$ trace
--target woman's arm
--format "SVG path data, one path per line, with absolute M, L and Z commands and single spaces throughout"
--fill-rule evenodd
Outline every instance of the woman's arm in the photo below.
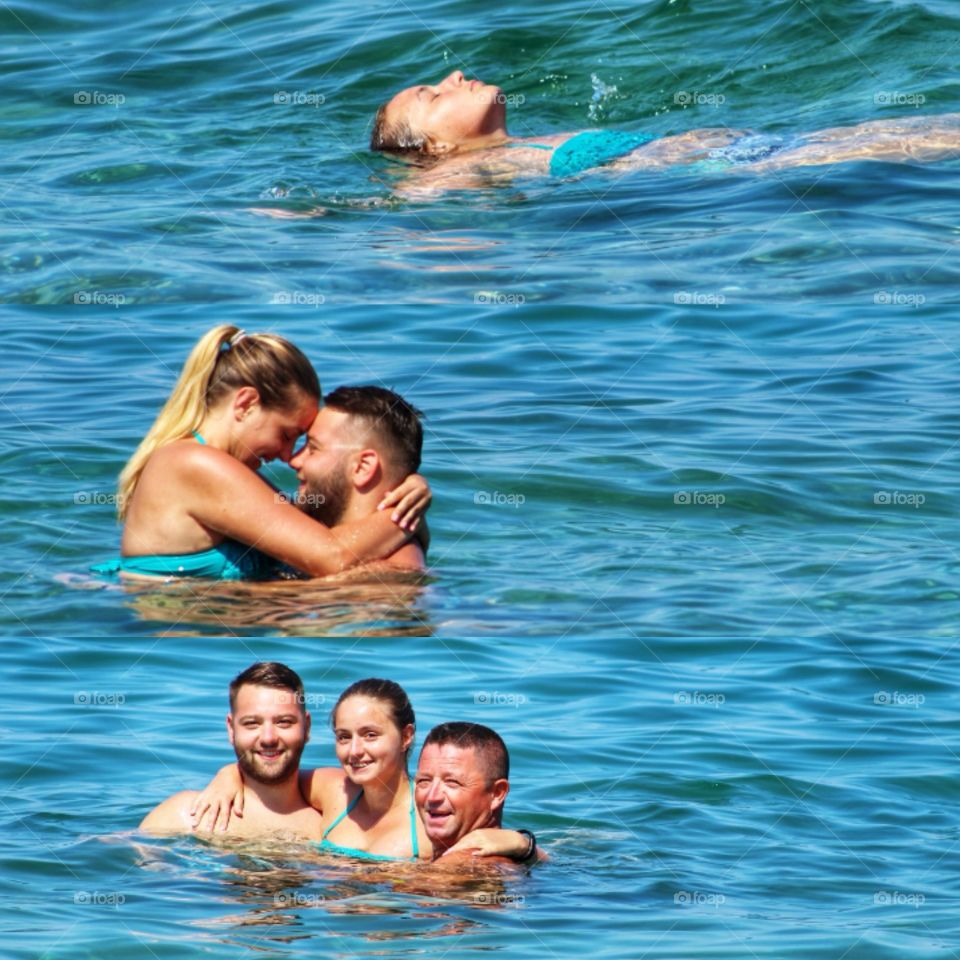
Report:
M 388 556 L 408 540 L 411 532 L 400 528 L 386 511 L 379 511 L 363 520 L 328 528 L 287 503 L 254 472 L 225 452 L 198 446 L 187 451 L 179 463 L 180 470 L 188 476 L 189 482 L 181 484 L 187 498 L 186 511 L 205 527 L 254 547 L 313 576 L 325 576 L 340 572 L 358 563 Z M 410 525 L 410 510 L 402 515 Z
M 227 830 L 231 814 L 243 818 L 243 780 L 238 763 L 232 763 L 221 768 L 210 783 L 197 794 L 189 810 L 193 830 L 200 828 L 205 816 L 209 813 L 206 829 L 211 832 Z

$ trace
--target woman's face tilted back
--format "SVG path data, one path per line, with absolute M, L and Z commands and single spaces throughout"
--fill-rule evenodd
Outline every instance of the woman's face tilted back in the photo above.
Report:
M 482 83 L 478 79 L 467 80 L 461 70 L 456 70 L 436 85 L 418 85 L 407 88 L 393 97 L 386 107 L 386 121 L 389 126 L 405 123 L 416 133 L 424 135 L 430 140 L 429 153 L 442 154 L 475 141 L 483 141 L 499 135 L 506 136 L 506 118 L 505 99 L 499 87 Z

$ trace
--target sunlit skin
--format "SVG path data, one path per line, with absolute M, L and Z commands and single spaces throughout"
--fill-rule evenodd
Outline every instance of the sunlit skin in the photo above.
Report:
M 436 852 L 441 853 L 472 830 L 499 827 L 502 808 L 509 790 L 507 779 L 498 779 L 488 784 L 483 765 L 474 748 L 463 748 L 451 743 L 440 745 L 432 743 L 425 746 L 421 752 L 415 782 L 416 802 L 428 834 Z
M 351 781 L 366 790 L 388 789 L 394 793 L 401 782 L 407 779 L 403 758 L 412 741 L 415 729 L 409 724 L 402 730 L 398 729 L 392 718 L 388 705 L 377 699 L 357 695 L 346 698 L 338 707 L 334 723 L 335 751 L 344 771 Z
M 242 387 L 207 413 L 198 431 L 208 445 L 223 450 L 253 469 L 258 469 L 262 463 L 278 459 L 289 462 L 298 438 L 306 432 L 318 412 L 318 403 L 315 398 L 299 395 L 288 408 L 268 408 L 264 406 L 255 387 Z
M 387 124 L 404 121 L 416 132 L 426 135 L 430 142 L 429 153 L 440 155 L 457 150 L 468 150 L 497 145 L 507 140 L 505 99 L 499 87 L 484 83 L 476 78 L 468 80 L 460 70 L 455 70 L 437 84 L 420 84 L 404 89 L 389 101 L 386 112 Z

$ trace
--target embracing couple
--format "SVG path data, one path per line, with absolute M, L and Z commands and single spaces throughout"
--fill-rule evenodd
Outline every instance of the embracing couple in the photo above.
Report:
M 337 757 L 342 767 L 300 770 L 300 757 L 310 734 L 311 720 L 301 678 L 283 663 L 254 663 L 230 683 L 227 731 L 238 761 L 223 768 L 204 792 L 186 791 L 171 796 L 147 815 L 140 828 L 155 834 L 187 833 L 204 823 L 234 836 L 249 838 L 281 833 L 317 843 L 322 852 L 371 860 L 428 860 L 480 854 L 502 856 L 522 863 L 540 858 L 533 833 L 501 829 L 502 812 L 509 789 L 509 755 L 501 737 L 483 725 L 456 721 L 436 726 L 425 738 L 412 784 L 406 768 L 415 733 L 415 715 L 405 691 L 391 680 L 360 680 L 343 691 L 331 715 Z
M 233 325 L 221 325 L 208 332 L 194 347 L 165 406 L 121 474 L 118 493 L 119 515 L 124 524 L 120 559 L 93 570 L 131 577 L 204 577 L 233 580 L 274 579 L 293 572 L 321 577 L 371 562 L 402 570 L 423 570 L 428 537 L 422 518 L 432 496 L 426 481 L 418 475 L 422 445 L 421 413 L 394 392 L 375 386 L 341 387 L 321 399 L 319 380 L 308 358 L 288 340 L 271 334 L 248 334 Z M 256 473 L 263 462 L 279 458 L 291 465 L 301 480 L 295 506 Z M 295 453 L 296 440 L 306 432 L 306 443 Z

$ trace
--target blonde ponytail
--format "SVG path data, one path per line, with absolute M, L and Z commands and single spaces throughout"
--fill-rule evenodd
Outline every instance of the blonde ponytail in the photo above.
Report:
M 286 408 L 295 403 L 300 393 L 319 400 L 320 385 L 312 365 L 300 350 L 284 338 L 268 334 L 246 334 L 236 326 L 224 324 L 212 329 L 200 339 L 191 352 L 170 396 L 150 429 L 122 471 L 118 486 L 118 517 L 123 520 L 145 465 L 154 452 L 163 445 L 190 436 L 200 425 L 209 409 L 232 390 L 245 386 L 257 388 L 263 408 Z

